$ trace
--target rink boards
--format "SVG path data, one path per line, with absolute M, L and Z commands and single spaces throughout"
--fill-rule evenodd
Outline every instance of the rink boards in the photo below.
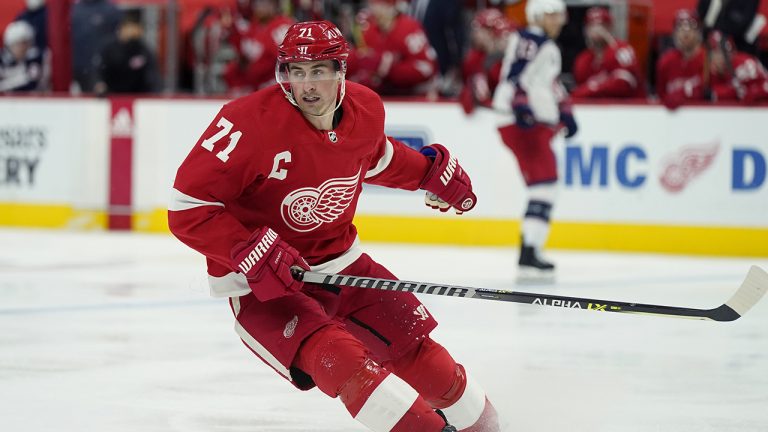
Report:
M 579 105 L 574 109 L 581 129 L 574 139 L 559 139 L 554 146 L 560 171 L 559 200 L 553 212 L 552 247 L 579 249 L 645 251 L 697 254 L 768 256 L 768 121 L 768 108 L 690 107 L 671 112 L 657 105 Z M 120 227 L 147 232 L 167 232 L 165 209 L 176 168 L 225 101 L 201 99 L 154 99 L 120 100 L 47 98 L 0 98 L 0 225 L 82 229 Z M 367 186 L 360 201 L 356 222 L 363 240 L 484 245 L 513 245 L 519 241 L 519 219 L 525 203 L 525 190 L 514 158 L 499 139 L 495 128 L 506 120 L 505 115 L 482 110 L 467 118 L 456 103 L 388 102 L 386 132 L 415 147 L 437 141 L 450 147 L 470 174 L 479 199 L 476 209 L 464 216 L 435 213 L 423 206 L 421 194 Z

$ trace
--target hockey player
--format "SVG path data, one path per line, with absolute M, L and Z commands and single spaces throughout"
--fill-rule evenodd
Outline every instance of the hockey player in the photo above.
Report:
M 15 21 L 8 25 L 3 34 L 3 47 L 0 47 L 0 92 L 40 91 L 48 89 L 50 74 L 50 60 L 48 52 L 40 52 L 34 42 L 34 31 L 31 25 L 24 21 Z
M 702 38 L 698 19 L 692 10 L 682 9 L 676 12 L 674 20 L 674 30 L 673 35 L 674 47 L 664 52 L 657 63 L 656 82 L 656 91 L 659 98 L 669 109 L 675 109 L 687 101 L 704 100 L 705 86 L 704 70 L 705 54 L 702 44 Z
M 768 100 L 768 73 L 761 63 L 754 56 L 735 50 L 732 40 L 716 30 L 709 33 L 707 41 L 710 52 L 710 74 L 712 86 L 711 99 L 717 101 L 739 100 L 746 104 L 753 104 Z
M 429 42 L 420 23 L 411 17 L 398 11 L 395 0 L 370 0 L 368 9 L 361 12 L 357 17 L 361 35 L 356 41 L 356 48 L 350 57 L 350 79 L 368 86 L 381 94 L 390 95 L 410 95 L 414 94 L 425 95 L 435 90 L 435 77 L 437 73 L 437 61 L 436 54 Z
M 238 92 L 245 92 L 258 89 L 274 83 L 274 65 L 277 54 L 277 46 L 282 40 L 289 26 L 294 23 L 292 19 L 280 14 L 280 8 L 277 0 L 253 0 L 253 14 L 251 20 L 243 25 L 243 21 L 231 23 L 229 41 L 235 47 L 236 58 L 228 64 L 223 77 L 229 89 Z
M 601 7 L 593 7 L 587 10 L 584 31 L 586 39 L 587 49 L 583 51 L 576 57 L 573 68 L 573 73 L 577 86 L 571 91 L 571 96 L 587 98 L 620 98 L 643 97 L 645 93 L 638 61 L 634 50 L 628 43 L 616 39 L 612 33 L 612 18 L 608 9 Z
M 170 231 L 182 241 L 206 256 L 212 295 L 229 297 L 239 337 L 256 355 L 296 387 L 305 391 L 315 386 L 330 397 L 338 397 L 352 416 L 374 432 L 499 431 L 495 411 L 480 387 L 441 345 L 428 336 L 438 323 L 424 305 L 410 293 L 303 284 L 291 278 L 291 266 L 325 272 L 390 278 L 394 275 L 362 251 L 352 220 L 363 182 L 411 190 L 426 189 L 426 205 L 445 211 L 452 208 L 458 213 L 471 210 L 477 202 L 467 173 L 445 147 L 434 143 L 419 152 L 384 134 L 384 109 L 380 97 L 366 87 L 344 80 L 349 47 L 338 28 L 325 20 L 293 24 L 280 45 L 276 71 L 278 84 L 225 104 L 178 170 L 168 215 Z
M 502 140 L 515 155 L 528 190 L 528 201 L 522 223 L 522 233 L 518 280 L 524 282 L 534 279 L 549 280 L 554 277 L 554 265 L 540 257 L 540 251 L 548 237 L 551 211 L 555 201 L 557 176 L 557 167 L 551 143 L 561 124 L 565 129 L 567 139 L 577 133 L 577 124 L 573 116 L 569 99 L 558 78 L 561 71 L 561 54 L 554 40 L 559 34 L 566 20 L 564 0 L 529 0 L 525 10 L 529 26 L 512 34 L 505 53 L 501 71 L 502 80 L 494 93 L 493 108 L 500 111 L 513 111 L 514 119 L 512 124 L 506 124 L 499 128 Z
M 508 37 L 515 27 L 498 9 L 489 8 L 479 11 L 473 18 L 471 24 L 471 37 L 472 47 L 467 54 L 462 65 L 462 72 L 464 83 L 459 99 L 465 113 L 471 114 L 477 106 L 483 106 L 490 107 L 493 93 L 499 81 L 502 60 Z

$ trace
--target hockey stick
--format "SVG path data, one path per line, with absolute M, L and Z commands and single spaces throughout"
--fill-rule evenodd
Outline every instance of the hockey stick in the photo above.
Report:
M 768 289 L 768 273 L 756 266 L 752 266 L 737 292 L 724 304 L 713 309 L 698 309 L 668 306 L 560 296 L 555 295 L 507 291 L 442 284 L 354 276 L 338 274 L 330 274 L 307 271 L 295 267 L 292 270 L 295 279 L 305 282 L 325 285 L 364 288 L 438 295 L 456 297 L 463 297 L 568 308 L 608 312 L 654 315 L 679 318 L 720 321 L 734 321 L 743 315 L 762 298 Z

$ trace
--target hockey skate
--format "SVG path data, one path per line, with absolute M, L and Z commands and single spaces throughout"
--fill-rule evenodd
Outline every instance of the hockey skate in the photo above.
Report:
M 517 284 L 546 284 L 555 282 L 555 264 L 542 259 L 539 255 L 537 249 L 531 246 L 527 246 L 521 243 L 521 249 L 518 264 Z

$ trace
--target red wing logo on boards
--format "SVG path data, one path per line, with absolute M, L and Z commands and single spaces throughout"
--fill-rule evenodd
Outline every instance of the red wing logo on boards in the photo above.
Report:
M 692 146 L 686 147 L 674 155 L 668 157 L 662 169 L 659 179 L 662 187 L 671 193 L 677 193 L 681 191 L 696 177 L 706 170 L 713 162 L 718 152 L 720 145 L 719 141 L 708 145 Z
M 283 219 L 287 226 L 298 232 L 306 232 L 314 230 L 324 223 L 329 223 L 334 221 L 345 212 L 353 200 L 358 186 L 360 171 L 352 177 L 329 179 L 317 188 L 310 187 L 298 189 L 288 194 L 282 201 L 281 212 Z

